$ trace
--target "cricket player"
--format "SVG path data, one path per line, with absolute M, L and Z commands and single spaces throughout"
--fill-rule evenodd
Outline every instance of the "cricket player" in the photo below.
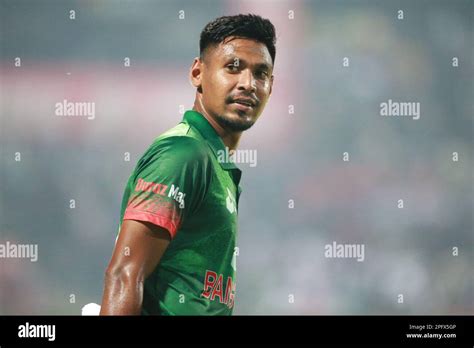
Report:
M 237 219 L 241 172 L 232 161 L 218 161 L 219 151 L 236 151 L 242 133 L 255 123 L 264 109 L 272 90 L 275 55 L 275 29 L 270 21 L 259 16 L 249 14 L 220 17 L 207 24 L 200 35 L 200 56 L 195 58 L 188 75 L 196 91 L 193 109 L 186 112 L 180 123 L 157 138 L 138 162 L 126 185 L 122 203 L 119 231 L 112 257 L 106 271 L 103 296 L 100 315 L 231 315 L 234 307 L 236 286 L 236 255 Z

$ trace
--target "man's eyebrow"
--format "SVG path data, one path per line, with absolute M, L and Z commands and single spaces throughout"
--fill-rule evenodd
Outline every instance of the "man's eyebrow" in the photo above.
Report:
M 256 64 L 256 68 L 258 69 L 270 71 L 271 70 L 271 66 L 269 64 L 265 63 L 258 63 L 260 64 Z
M 228 55 L 226 58 L 226 62 L 228 62 L 232 61 L 232 62 L 236 61 L 236 58 L 238 60 L 239 64 L 243 64 L 244 66 L 248 65 L 246 60 L 240 58 L 234 55 Z M 261 62 L 263 63 L 259 63 L 255 64 L 255 68 L 258 69 L 270 71 L 272 67 L 269 64 L 265 63 Z

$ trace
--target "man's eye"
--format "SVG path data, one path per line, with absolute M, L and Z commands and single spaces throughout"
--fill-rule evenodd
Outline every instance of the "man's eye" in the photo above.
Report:
M 268 76 L 268 72 L 264 70 L 260 71 L 256 74 L 260 77 L 263 78 L 269 77 Z
M 227 67 L 230 71 L 235 72 L 237 72 L 239 69 L 239 67 L 233 64 L 228 64 Z

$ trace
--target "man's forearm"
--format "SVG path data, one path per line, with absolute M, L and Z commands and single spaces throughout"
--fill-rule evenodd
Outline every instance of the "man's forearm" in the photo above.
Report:
M 104 291 L 100 315 L 140 315 L 142 306 L 143 296 L 143 280 L 136 277 L 124 275 L 106 275 Z

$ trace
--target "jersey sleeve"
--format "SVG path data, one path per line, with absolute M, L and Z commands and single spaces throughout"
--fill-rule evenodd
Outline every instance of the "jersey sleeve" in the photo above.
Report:
M 208 189 L 210 177 L 209 172 L 210 161 L 206 152 L 199 141 L 187 136 L 175 136 L 160 140 L 141 158 L 137 165 L 132 185 L 131 192 L 124 215 L 123 220 L 131 220 L 146 221 L 167 229 L 173 239 L 180 227 L 190 215 L 196 212 L 204 199 Z

